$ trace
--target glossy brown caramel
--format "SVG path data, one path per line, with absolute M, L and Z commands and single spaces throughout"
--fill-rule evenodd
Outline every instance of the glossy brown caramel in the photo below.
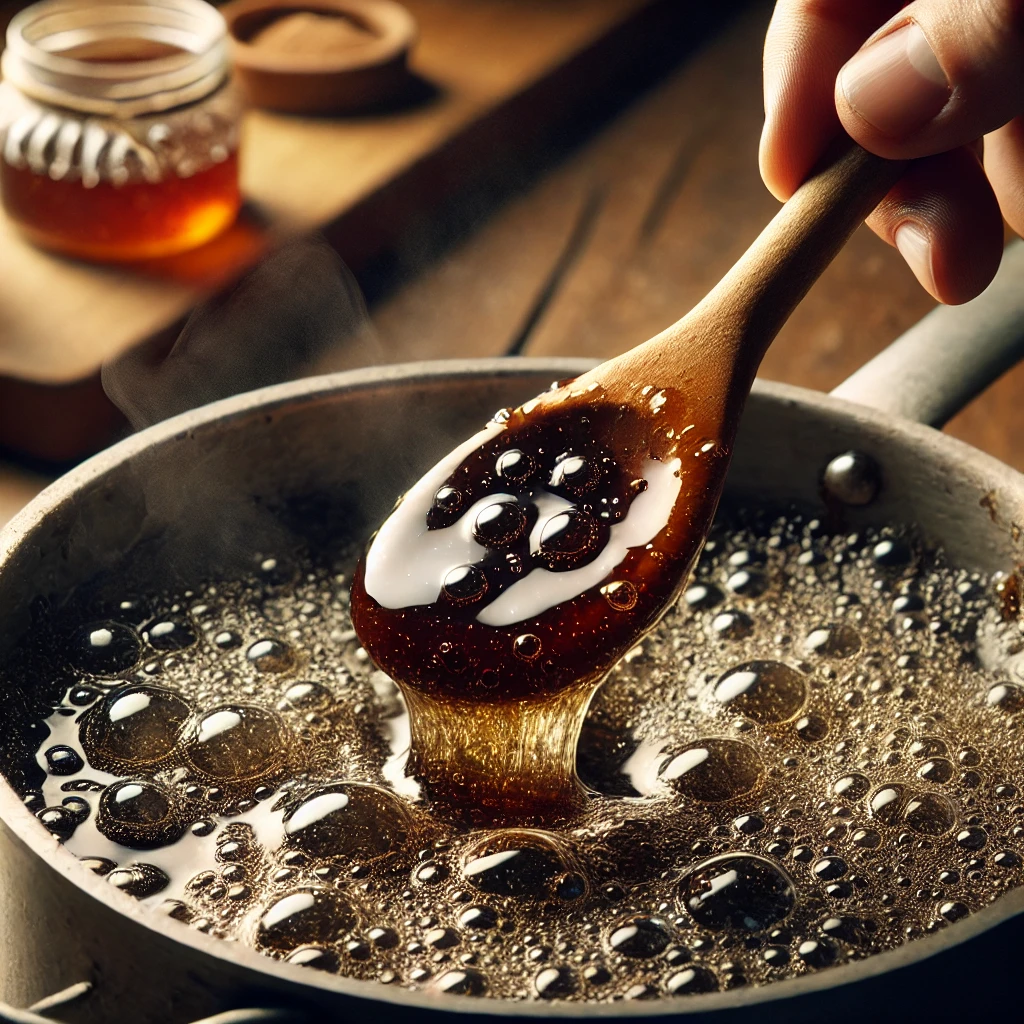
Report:
M 367 591 L 367 558 L 362 559 L 352 587 L 352 620 L 365 649 L 402 689 L 410 708 L 413 768 L 432 801 L 469 820 L 544 820 L 571 815 L 585 797 L 575 774 L 575 745 L 590 697 L 609 669 L 654 625 L 687 577 L 717 502 L 724 450 L 683 394 L 638 382 L 613 402 L 600 387 L 564 386 L 499 417 L 453 471 L 430 482 L 434 497 L 396 533 L 380 532 L 371 545 L 390 545 L 402 572 L 416 573 L 416 536 L 452 528 L 472 509 L 473 534 L 484 554 L 458 571 L 439 573 L 432 601 L 388 608 Z M 492 601 L 538 568 L 554 576 L 580 569 L 601 558 L 616 525 L 625 524 L 635 501 L 648 490 L 653 463 L 678 480 L 678 496 L 668 506 L 649 542 L 629 548 L 613 567 L 582 592 L 521 620 L 492 626 L 477 619 Z M 551 494 L 562 501 L 551 516 Z
M 0 194 L 7 213 L 33 242 L 45 248 L 87 259 L 103 261 L 126 261 L 161 257 L 191 249 L 215 237 L 234 221 L 240 206 L 237 153 L 231 153 L 227 159 L 185 178 L 172 174 L 158 182 L 132 182 L 117 186 L 105 181 L 86 189 L 79 180 L 52 180 L 49 176 L 0 161 Z

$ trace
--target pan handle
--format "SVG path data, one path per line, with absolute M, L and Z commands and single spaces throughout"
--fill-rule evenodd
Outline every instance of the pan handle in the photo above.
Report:
M 981 392 L 1024 357 L 1024 240 L 1016 240 L 1006 248 L 1000 268 L 993 282 L 979 297 L 961 306 L 939 306 L 831 392 L 832 395 L 939 428 Z

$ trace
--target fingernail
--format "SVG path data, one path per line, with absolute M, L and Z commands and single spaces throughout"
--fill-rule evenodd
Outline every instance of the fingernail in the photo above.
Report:
M 942 110 L 949 98 L 949 85 L 924 33 L 916 23 L 910 22 L 858 52 L 840 71 L 839 85 L 849 105 L 882 134 L 893 137 L 906 136 L 922 128 Z
M 895 231 L 894 239 L 896 247 L 919 281 L 930 293 L 934 294 L 935 286 L 932 264 L 932 255 L 930 239 L 925 231 L 913 222 L 906 222 Z

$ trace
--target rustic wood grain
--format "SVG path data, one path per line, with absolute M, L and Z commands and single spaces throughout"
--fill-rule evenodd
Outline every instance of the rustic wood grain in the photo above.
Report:
M 395 312 L 412 301 L 455 319 L 446 351 L 458 351 L 465 305 L 474 309 L 473 345 L 508 335 L 510 328 L 498 307 L 475 301 L 502 284 L 508 292 L 521 286 L 505 272 L 514 262 L 546 267 L 556 258 L 553 211 L 579 209 L 591 196 L 600 196 L 600 207 L 579 252 L 531 333 L 524 350 L 535 355 L 582 354 L 605 358 L 654 335 L 693 306 L 720 279 L 779 207 L 757 175 L 757 146 L 762 120 L 759 54 L 768 10 L 760 4 L 662 85 L 625 112 L 612 126 L 544 179 L 531 193 L 497 216 L 449 257 L 448 264 L 470 267 L 458 280 L 459 299 L 445 289 L 445 264 L 412 283 L 375 312 L 385 353 L 408 354 L 420 325 Z M 813 289 L 767 355 L 762 374 L 820 388 L 831 387 L 932 306 L 896 253 L 862 228 Z M 528 304 L 528 297 L 504 295 L 503 305 Z M 503 350 L 499 342 L 488 342 L 486 352 Z
M 439 350 L 447 354 L 500 352 L 512 329 L 504 310 L 528 308 L 569 227 L 552 217 L 551 210 L 578 210 L 593 194 L 601 197 L 600 207 L 572 263 L 533 328 L 523 350 L 532 355 L 586 355 L 605 359 L 659 332 L 694 305 L 720 279 L 778 208 L 757 174 L 757 147 L 762 122 L 760 54 L 770 6 L 761 3 L 551 174 L 511 210 L 504 210 L 437 269 L 410 284 L 376 312 L 383 358 L 409 358 L 420 325 L 401 311 L 411 307 L 434 310 L 430 338 L 444 340 Z M 761 376 L 822 390 L 832 388 L 935 305 L 894 250 L 861 227 L 795 312 L 762 362 Z M 1013 371 L 952 421 L 949 432 L 1024 470 L 1024 368 Z M 509 267 L 531 262 L 538 270 L 530 282 L 506 273 Z M 497 281 L 506 284 L 500 303 L 478 301 L 498 288 Z M 454 290 L 446 275 L 454 265 L 463 267 Z M 454 330 L 444 334 L 446 315 Z

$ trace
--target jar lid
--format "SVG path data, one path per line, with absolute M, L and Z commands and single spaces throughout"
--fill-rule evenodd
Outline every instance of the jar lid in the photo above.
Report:
M 220 9 L 227 23 L 235 72 L 252 105 L 290 113 L 326 113 L 349 112 L 379 105 L 395 98 L 408 83 L 407 57 L 416 37 L 416 23 L 407 9 L 390 0 L 233 0 Z
M 125 119 L 163 111 L 206 97 L 227 78 L 226 26 L 220 14 L 203 0 L 45 0 L 20 12 L 9 23 L 1 70 L 5 80 L 26 95 L 42 103 L 88 113 Z

